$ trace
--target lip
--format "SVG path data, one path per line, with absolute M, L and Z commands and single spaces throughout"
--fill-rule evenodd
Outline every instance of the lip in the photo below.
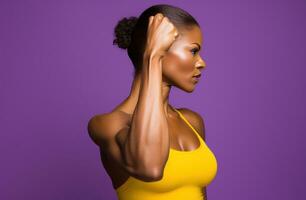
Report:
M 199 82 L 201 75 L 202 74 L 199 74 L 192 77 L 192 78 L 196 83 Z
M 193 76 L 192 78 L 195 83 L 198 83 L 200 79 L 201 78 L 197 77 Z
M 201 77 L 201 73 L 198 74 L 192 77 L 194 77 L 200 78 Z

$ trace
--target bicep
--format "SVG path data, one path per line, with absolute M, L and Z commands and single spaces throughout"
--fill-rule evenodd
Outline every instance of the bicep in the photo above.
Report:
M 129 127 L 124 127 L 120 129 L 120 130 L 116 132 L 114 136 L 110 137 L 103 142 L 102 141 L 101 149 L 108 155 L 120 166 L 128 173 L 131 175 L 134 175 L 135 171 L 132 165 L 129 164 L 126 159 L 126 152 L 124 148 L 128 133 L 130 129 Z
M 88 126 L 88 132 L 90 136 L 94 143 L 100 147 L 101 151 L 114 161 L 124 169 L 128 172 L 131 172 L 130 168 L 126 164 L 124 157 L 122 146 L 123 145 L 128 133 L 129 129 L 127 126 L 121 127 L 116 126 L 112 120 L 113 123 L 110 123 L 109 119 L 101 117 L 94 117 L 89 121 Z M 109 125 L 112 124 L 111 126 Z
M 127 162 L 127 158 L 133 157 L 127 153 L 131 153 L 125 149 L 128 136 L 130 131 L 130 127 L 117 121 L 113 119 L 104 118 L 99 120 L 94 120 L 89 123 L 88 128 L 89 132 L 95 143 L 99 146 L 102 153 L 112 160 L 124 170 L 129 175 L 145 181 L 155 180 L 155 177 L 152 177 L 151 174 L 148 174 L 146 169 L 139 168 L 136 164 L 136 162 Z

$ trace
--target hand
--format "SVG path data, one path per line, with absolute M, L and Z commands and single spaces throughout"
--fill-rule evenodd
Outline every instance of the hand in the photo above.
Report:
M 146 47 L 145 51 L 147 55 L 152 55 L 156 56 L 163 57 L 172 44 L 178 36 L 178 31 L 174 25 L 170 22 L 168 18 L 164 16 L 160 13 L 159 13 L 154 16 L 150 16 L 149 19 L 147 34 L 147 38 Z

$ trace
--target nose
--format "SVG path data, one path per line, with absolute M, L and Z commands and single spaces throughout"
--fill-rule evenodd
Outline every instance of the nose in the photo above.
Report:
M 199 60 L 196 66 L 196 67 L 200 69 L 205 68 L 206 68 L 206 62 L 200 57 L 199 56 Z

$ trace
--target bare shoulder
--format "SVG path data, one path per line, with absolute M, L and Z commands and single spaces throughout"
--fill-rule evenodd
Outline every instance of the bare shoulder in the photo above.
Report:
M 197 131 L 202 137 L 204 141 L 206 140 L 205 133 L 205 127 L 204 118 L 199 113 L 188 108 L 178 108 L 178 109 L 191 124 Z
M 129 118 L 127 115 L 122 112 L 118 111 L 107 113 L 96 115 L 90 118 L 87 125 L 87 128 L 89 135 L 93 141 L 93 142 L 99 146 L 103 145 L 103 142 L 109 140 L 107 139 L 113 138 L 118 131 L 123 128 L 127 126 L 128 126 Z

